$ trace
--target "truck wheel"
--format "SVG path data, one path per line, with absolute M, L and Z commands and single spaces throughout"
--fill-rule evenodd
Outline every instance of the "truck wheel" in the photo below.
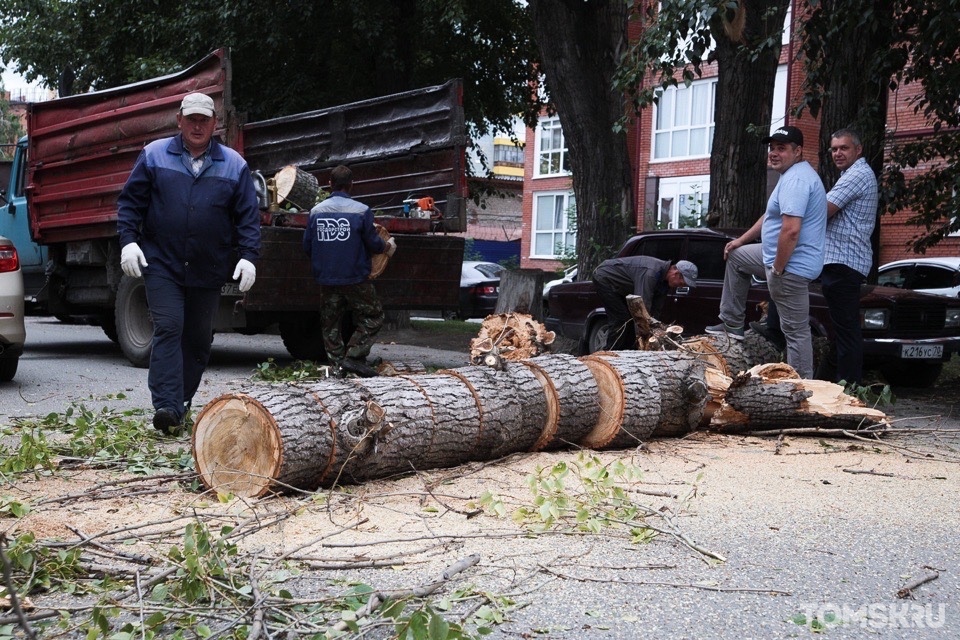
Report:
M 314 362 L 327 362 L 328 358 L 323 342 L 321 325 L 319 313 L 309 315 L 302 315 L 279 323 L 279 331 L 284 345 L 292 357 L 299 360 L 310 360 Z M 351 315 L 346 313 L 341 326 L 342 338 L 346 344 L 355 329 Z
M 118 287 L 115 306 L 115 318 L 117 338 L 122 351 L 126 357 L 135 367 L 146 368 L 149 364 L 153 332 L 153 326 L 147 303 L 144 281 L 140 278 L 133 278 L 124 274 Z
M 114 313 L 106 313 L 98 316 L 98 321 L 104 333 L 112 342 L 117 343 L 119 342 L 117 331 L 116 317 Z
M 14 358 L 0 358 L 0 382 L 7 382 L 13 380 L 18 368 L 19 357 Z
M 316 362 L 327 362 L 327 357 L 323 342 L 319 313 L 307 316 L 300 316 L 289 320 L 281 321 L 279 325 L 279 331 L 284 345 L 292 357 L 298 360 L 308 360 Z
M 899 362 L 899 363 L 881 368 L 881 373 L 888 383 L 894 386 L 898 386 L 918 388 L 927 388 L 932 387 L 940 375 L 943 366 L 942 362 L 919 362 L 907 363 Z

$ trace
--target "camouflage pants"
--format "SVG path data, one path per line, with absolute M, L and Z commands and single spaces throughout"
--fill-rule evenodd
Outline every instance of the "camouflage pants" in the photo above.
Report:
M 333 362 L 339 363 L 346 357 L 363 360 L 369 355 L 375 337 L 383 325 L 385 317 L 373 283 L 367 282 L 353 285 L 322 286 L 323 304 L 321 312 L 321 321 L 324 345 L 329 359 Z M 352 315 L 355 329 L 345 346 L 342 334 L 343 319 L 349 311 Z

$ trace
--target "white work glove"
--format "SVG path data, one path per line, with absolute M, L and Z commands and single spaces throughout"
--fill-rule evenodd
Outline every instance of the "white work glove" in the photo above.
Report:
M 387 247 L 385 252 L 388 257 L 392 257 L 396 251 L 397 247 L 395 239 L 391 236 L 386 243 Z
M 144 254 L 136 242 L 131 242 L 123 247 L 121 253 L 121 267 L 123 272 L 128 276 L 137 278 L 141 277 L 141 267 L 148 267 Z
M 239 279 L 239 291 L 246 293 L 253 285 L 256 278 L 256 268 L 251 262 L 245 259 L 239 259 L 232 277 L 235 280 Z

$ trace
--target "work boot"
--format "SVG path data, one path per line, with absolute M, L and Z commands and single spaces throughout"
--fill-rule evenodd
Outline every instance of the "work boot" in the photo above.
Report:
M 378 372 L 363 361 L 362 360 L 348 357 L 343 359 L 340 363 L 340 368 L 347 372 L 355 374 L 359 377 L 366 378 L 378 376 Z
M 779 335 L 768 327 L 765 322 L 753 321 L 749 323 L 749 328 L 766 339 L 774 345 L 778 350 L 783 351 L 786 347 L 785 339 L 781 332 Z
M 736 327 L 723 322 L 718 324 L 705 327 L 705 333 L 713 335 L 725 335 L 735 340 L 742 341 L 744 338 L 744 330 L 742 326 Z
M 181 421 L 172 409 L 166 408 L 162 408 L 157 410 L 153 418 L 153 424 L 154 428 L 163 433 L 171 435 L 176 435 L 179 431 L 182 425 Z

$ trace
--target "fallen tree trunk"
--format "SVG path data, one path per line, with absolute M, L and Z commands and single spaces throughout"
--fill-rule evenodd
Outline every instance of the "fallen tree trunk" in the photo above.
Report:
M 682 351 L 627 351 L 599 353 L 579 359 L 562 355 L 544 355 L 516 362 L 504 361 L 502 370 L 473 366 L 420 375 L 324 381 L 310 384 L 255 384 L 213 400 L 198 414 L 193 433 L 193 453 L 202 482 L 218 492 L 254 497 L 273 491 L 310 490 L 343 482 L 357 482 L 422 469 L 448 467 L 475 460 L 488 460 L 519 452 L 575 446 L 594 448 L 634 447 L 652 437 L 681 436 L 701 427 L 726 432 L 753 431 L 791 425 L 853 429 L 885 424 L 882 412 L 854 406 L 837 385 L 788 377 L 793 370 L 782 364 L 728 378 L 718 372 L 707 375 L 703 355 Z

